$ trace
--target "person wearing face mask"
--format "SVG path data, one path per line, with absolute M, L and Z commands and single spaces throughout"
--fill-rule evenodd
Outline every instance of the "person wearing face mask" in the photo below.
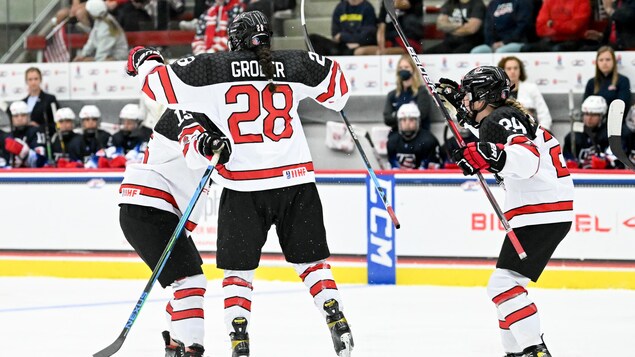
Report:
M 72 109 L 67 107 L 57 109 L 54 118 L 56 125 L 56 131 L 51 140 L 51 145 L 54 159 L 58 168 L 71 168 L 80 167 L 82 166 L 68 161 L 69 155 L 68 151 L 70 143 L 74 137 L 78 135 L 73 130 L 75 126 L 76 115 Z
M 397 112 L 402 105 L 408 103 L 415 103 L 419 109 L 420 115 L 419 129 L 427 131 L 431 130 L 430 129 L 432 100 L 428 92 L 422 84 L 419 76 L 414 74 L 415 66 L 412 62 L 410 55 L 403 55 L 398 62 L 396 74 L 396 88 L 388 93 L 383 111 L 384 121 L 386 125 L 391 127 L 393 133 L 398 131 Z
M 101 113 L 98 107 L 94 105 L 84 105 L 80 111 L 79 115 L 81 122 L 82 134 L 75 137 L 69 142 L 69 159 L 72 161 L 79 161 L 85 164 L 86 167 L 98 167 L 98 161 L 105 161 L 105 155 L 102 151 L 107 148 L 112 136 L 105 131 L 98 128 L 101 117 Z M 96 157 L 97 153 L 102 150 L 100 157 Z
M 416 104 L 412 103 L 406 103 L 399 108 L 397 116 L 398 120 L 398 132 L 390 132 L 387 145 L 388 157 L 390 164 L 393 169 L 404 169 L 408 170 L 417 169 L 440 168 L 439 147 L 439 142 L 430 131 L 419 130 L 420 116 L 420 112 Z

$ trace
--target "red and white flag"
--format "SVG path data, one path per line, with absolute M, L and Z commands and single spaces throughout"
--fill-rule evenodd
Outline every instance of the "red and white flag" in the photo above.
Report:
M 47 62 L 70 62 L 70 53 L 67 47 L 66 42 L 66 35 L 64 30 L 64 26 L 66 22 L 65 20 L 64 22 L 56 26 L 46 37 L 46 45 L 44 51 L 44 57 Z

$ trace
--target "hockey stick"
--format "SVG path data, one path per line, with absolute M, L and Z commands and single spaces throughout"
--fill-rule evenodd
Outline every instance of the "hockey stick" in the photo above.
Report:
M 220 152 L 214 154 L 189 203 L 178 223 L 160 258 L 155 267 L 150 278 L 120 334 L 113 343 L 93 355 L 95 357 L 109 357 L 116 353 L 122 346 L 132 326 L 136 320 L 153 286 L 164 267 L 184 227 L 190 216 L 192 211 L 200 196 L 210 179 L 210 177 L 220 157 Z
M 612 152 L 625 166 L 635 171 L 635 166 L 623 149 L 622 145 L 621 136 L 623 116 L 625 109 L 625 102 L 619 99 L 615 99 L 610 105 L 608 115 L 608 125 L 609 145 Z
M 450 128 L 457 142 L 462 149 L 466 145 L 457 127 L 447 109 L 443 104 L 438 93 L 436 93 L 435 88 L 426 71 L 418 57 L 415 51 L 410 45 L 400 25 L 397 20 L 393 0 L 383 0 L 386 10 L 390 17 L 395 28 L 417 67 L 421 76 L 434 100 L 436 105 L 440 109 Z M 476 174 L 482 188 L 496 213 L 506 232 L 509 239 L 521 260 L 525 259 L 527 255 L 514 232 L 489 188 L 484 178 L 479 171 Z
M 386 168 L 380 155 L 370 135 L 369 131 L 366 131 L 365 135 L 364 136 L 367 140 L 372 149 L 373 154 L 381 170 L 386 170 Z
M 55 166 L 55 162 L 53 158 L 51 140 L 48 114 L 46 109 L 45 107 L 44 114 L 44 124 L 45 140 L 47 159 L 47 163 L 52 166 Z M 55 104 L 56 103 L 51 103 L 51 109 L 55 110 Z M 54 110 L 52 115 L 56 115 Z
M 366 170 L 371 178 L 380 197 L 396 229 L 400 229 L 400 224 L 391 205 L 387 202 L 387 198 L 384 191 L 381 187 L 369 161 L 352 127 L 343 110 L 342 109 L 339 113 L 353 139 L 354 143 L 364 162 Z M 309 37 L 306 25 L 305 12 L 305 0 L 301 0 L 301 22 L 303 29 L 304 38 L 306 45 L 310 52 L 315 52 Z

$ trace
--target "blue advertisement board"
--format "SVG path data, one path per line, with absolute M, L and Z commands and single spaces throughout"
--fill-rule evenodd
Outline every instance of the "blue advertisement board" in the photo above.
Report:
M 366 179 L 367 203 L 367 246 L 368 284 L 396 284 L 396 279 L 395 229 L 389 214 L 380 197 L 373 182 L 368 175 Z M 378 175 L 378 181 L 385 196 L 388 203 L 394 207 L 394 202 L 395 180 L 394 175 Z

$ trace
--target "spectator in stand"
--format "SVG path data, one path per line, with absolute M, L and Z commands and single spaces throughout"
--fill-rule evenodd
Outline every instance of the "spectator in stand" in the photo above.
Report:
M 57 108 L 58 104 L 56 97 L 54 95 L 44 92 L 41 87 L 42 79 L 41 71 L 36 67 L 29 67 L 25 73 L 25 79 L 27 86 L 28 96 L 22 100 L 26 103 L 30 113 L 30 120 L 29 125 L 42 127 L 43 131 L 45 131 L 45 126 L 48 122 L 48 130 L 51 135 L 55 130 L 55 126 L 52 105 L 53 103 Z M 7 115 L 11 115 L 10 110 Z
M 109 155 L 114 158 L 110 161 L 110 167 L 124 167 L 129 163 L 138 163 L 143 161 L 143 157 L 153 130 L 140 124 L 143 120 L 141 111 L 138 104 L 126 104 L 121 110 L 119 116 L 121 129 L 116 133 L 112 137 L 111 143 L 114 148 L 114 152 Z
M 236 16 L 244 11 L 244 3 L 240 0 L 216 0 L 214 2 L 199 22 L 196 35 L 192 43 L 192 51 L 194 55 L 202 53 L 206 53 L 225 52 L 229 51 L 228 44 L 228 33 L 227 31 L 228 25 Z
M 13 128 L 11 133 L 3 139 L 4 151 L 9 152 L 9 165 L 16 168 L 27 167 L 31 168 L 44 166 L 47 160 L 45 149 L 46 140 L 43 130 L 39 127 L 30 125 L 30 115 L 27 104 L 22 101 L 15 101 L 10 106 L 10 118 Z
M 498 53 L 519 52 L 523 44 L 527 42 L 532 22 L 533 1 L 529 0 L 491 0 L 487 8 L 484 26 L 484 35 L 485 43 L 472 49 L 471 53 L 490 53 L 494 52 Z
M 583 117 L 584 128 L 583 132 L 571 132 L 566 135 L 564 142 L 563 155 L 567 162 L 568 168 L 603 169 L 615 167 L 615 158 L 610 154 L 606 121 L 606 115 L 608 107 L 605 99 L 601 96 L 593 95 L 586 98 L 582 104 L 581 109 Z
M 536 32 L 541 41 L 525 44 L 520 51 L 527 52 L 574 51 L 578 50 L 585 45 L 585 34 L 589 27 L 592 14 L 590 0 L 545 0 L 539 12 L 536 22 Z
M 69 149 L 70 143 L 74 137 L 78 135 L 74 131 L 76 116 L 74 112 L 71 108 L 65 107 L 57 110 L 55 114 L 55 122 L 57 126 L 57 130 L 51 139 L 51 145 L 54 159 L 58 168 L 67 168 L 78 167 L 77 163 L 73 162 L 69 162 Z
M 420 113 L 420 123 L 419 127 L 423 130 L 430 131 L 432 99 L 425 87 L 421 82 L 420 76 L 415 74 L 415 67 L 410 55 L 402 55 L 398 62 L 396 74 L 396 88 L 388 93 L 385 104 L 383 115 L 385 124 L 391 127 L 391 132 L 395 132 L 398 130 L 397 113 L 400 107 L 406 103 L 416 103 Z
M 592 95 L 598 95 L 603 97 L 609 106 L 614 99 L 621 99 L 629 106 L 631 102 L 631 97 L 630 82 L 628 78 L 618 73 L 618 66 L 613 48 L 609 46 L 604 46 L 598 49 L 596 57 L 596 65 L 595 76 L 588 81 L 586 85 L 583 100 Z
M 585 35 L 586 39 L 597 41 L 596 47 L 592 46 L 584 48 L 587 50 L 595 49 L 599 46 L 604 46 L 608 45 L 618 50 L 632 50 L 635 46 L 635 0 L 602 0 L 603 8 L 609 18 L 608 23 L 603 33 L 596 30 L 588 30 Z
M 108 13 L 106 3 L 102 0 L 89 0 L 86 4 L 86 9 L 95 22 L 89 36 L 88 40 L 78 56 L 75 57 L 74 61 L 98 61 L 121 60 L 126 60 L 128 53 L 128 44 L 124 31 L 113 16 Z
M 91 20 L 86 10 L 85 6 L 86 0 L 71 0 L 69 3 L 70 7 L 65 7 L 59 10 L 58 11 L 53 21 L 54 24 L 59 24 L 67 18 L 70 24 L 75 24 L 79 30 L 86 33 L 90 32 L 92 25 Z
M 132 32 L 146 30 L 154 28 L 154 22 L 148 11 L 150 4 L 150 0 L 106 0 L 108 10 L 116 19 L 125 32 Z
M 549 130 L 552 124 L 552 120 L 549 109 L 545 101 L 536 84 L 530 82 L 526 82 L 527 77 L 523 62 L 518 58 L 514 56 L 508 56 L 501 59 L 498 64 L 498 67 L 503 68 L 513 84 L 511 93 L 511 97 L 515 98 L 518 102 L 522 104 L 539 123 L 544 128 Z
M 106 131 L 99 129 L 101 117 L 101 113 L 98 107 L 94 105 L 85 105 L 80 110 L 79 115 L 81 122 L 82 134 L 76 136 L 70 141 L 68 149 L 69 157 L 69 161 L 83 163 L 86 168 L 93 168 L 100 167 L 109 167 L 105 152 L 105 149 L 110 146 L 111 136 Z
M 439 142 L 429 130 L 420 130 L 420 113 L 416 104 L 412 103 L 406 103 L 400 107 L 397 114 L 398 124 L 398 132 L 393 131 L 389 134 L 387 146 L 388 158 L 390 164 L 393 169 L 436 169 L 440 167 L 439 148 Z
M 377 19 L 373 5 L 366 0 L 342 0 L 335 8 L 332 17 L 332 23 L 331 28 L 332 40 L 317 34 L 310 34 L 309 36 L 316 53 L 326 56 L 365 55 L 375 55 L 378 49 L 377 44 Z
M 423 0 L 394 0 L 394 4 L 396 11 L 397 19 L 407 39 L 410 46 L 418 53 L 422 53 L 423 45 L 422 46 L 423 36 Z M 379 12 L 377 34 L 378 54 L 399 54 L 406 53 L 405 47 L 386 10 L 383 2 L 379 2 L 381 3 Z
M 443 5 L 437 18 L 436 25 L 437 29 L 446 33 L 444 40 L 440 43 L 426 50 L 425 53 L 433 54 L 448 53 L 469 53 L 476 46 L 483 43 L 483 31 L 482 27 L 485 17 L 486 9 L 482 0 L 447 0 Z

